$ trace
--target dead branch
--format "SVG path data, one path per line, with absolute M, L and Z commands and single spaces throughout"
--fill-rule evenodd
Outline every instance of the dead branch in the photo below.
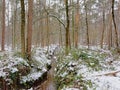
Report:
M 116 71 L 112 72 L 99 75 L 95 75 L 98 76 L 112 76 L 116 77 L 116 74 L 120 72 L 120 70 L 118 71 Z

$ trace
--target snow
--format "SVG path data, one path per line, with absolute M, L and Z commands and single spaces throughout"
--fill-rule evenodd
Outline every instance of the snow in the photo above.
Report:
M 35 90 L 33 88 L 29 88 L 31 89 L 27 89 L 30 90 Z
M 90 88 L 87 84 L 85 85 L 89 88 L 86 90 L 120 90 L 120 72 L 116 73 L 116 76 L 108 75 L 107 77 L 105 74 L 113 72 L 120 71 L 120 56 L 116 54 L 115 54 L 111 51 L 103 49 L 101 49 L 98 47 L 91 46 L 89 50 L 85 49 L 88 47 L 84 46 L 80 46 L 81 49 L 82 47 L 82 51 L 81 51 L 88 59 L 88 60 L 84 60 L 81 58 L 77 59 L 79 60 L 74 60 L 72 53 L 71 53 L 60 61 L 57 61 L 58 57 L 54 57 L 54 54 L 58 53 L 57 49 L 55 49 L 59 46 L 54 45 L 50 45 L 52 46 L 42 48 L 40 47 L 35 48 L 33 49 L 32 58 L 33 60 L 31 66 L 30 65 L 27 60 L 15 55 L 15 52 L 10 51 L 10 48 L 8 51 L 0 52 L 0 77 L 2 77 L 6 79 L 7 82 L 8 80 L 10 84 L 11 80 L 11 79 L 7 77 L 11 74 L 9 73 L 15 73 L 19 71 L 18 67 L 16 66 L 21 65 L 28 67 L 32 67 L 29 73 L 30 74 L 24 75 L 26 76 L 21 76 L 20 81 L 20 83 L 25 83 L 31 81 L 33 82 L 39 79 L 43 74 L 43 73 L 47 72 L 47 65 L 50 65 L 51 63 L 51 59 L 55 59 L 57 64 L 57 67 L 59 67 L 54 69 L 58 72 L 55 73 L 55 75 L 62 77 L 62 79 L 67 77 L 68 78 L 73 78 L 77 81 L 79 81 L 79 78 L 81 74 L 82 76 L 83 80 L 88 81 L 90 80 L 93 86 L 91 87 Z M 60 90 L 80 90 L 81 87 L 77 88 L 75 88 L 71 85 L 67 85 L 67 86 L 64 85 L 63 89 Z M 97 65 L 94 67 L 95 62 L 91 62 L 92 60 L 88 62 L 87 61 L 90 59 L 94 59 L 99 61 L 99 65 Z M 69 73 L 73 73 L 70 77 L 69 74 Z M 74 75 L 73 71 L 74 72 L 77 73 Z M 80 52 L 76 53 L 79 55 Z M 32 88 L 28 90 L 33 90 Z M 96 66 L 97 70 L 95 69 Z M 73 74 L 74 76 L 72 76 Z M 61 50 L 62 52 L 62 49 Z M 110 63 L 111 62 L 113 63 Z
M 18 69 L 14 67 L 15 68 L 11 68 L 11 73 L 14 73 L 18 71 Z
M 61 90 L 79 90 L 81 89 L 73 88 L 68 88 L 64 89 Z
M 64 77 L 69 73 L 65 72 L 59 76 Z
M 82 51 L 81 51 L 84 55 L 88 55 L 84 57 L 87 57 L 89 59 L 95 58 L 95 60 L 98 60 L 100 65 L 101 66 L 97 65 L 94 67 L 97 67 L 97 70 L 93 69 L 95 68 L 90 66 L 94 66 L 95 62 L 91 62 L 92 60 L 89 63 L 87 59 L 85 63 L 84 61 L 81 57 L 79 60 L 74 60 L 72 55 L 70 52 L 68 56 L 67 56 L 58 62 L 59 64 L 57 65 L 58 69 L 54 69 L 57 71 L 57 75 L 61 77 L 58 78 L 63 77 L 60 79 L 66 78 L 69 76 L 69 71 L 76 72 L 77 72 L 77 74 L 71 77 L 68 77 L 69 78 L 71 78 L 77 81 L 79 81 L 79 78 L 76 77 L 79 77 L 81 74 L 83 78 L 83 80 L 88 81 L 90 80 L 92 84 L 92 87 L 88 86 L 90 85 L 84 84 L 88 87 L 87 90 L 120 90 L 120 73 L 118 72 L 115 77 L 110 75 L 106 76 L 104 74 L 110 73 L 118 71 L 120 71 L 120 59 L 119 55 L 115 54 L 109 50 L 101 49 L 98 47 L 90 47 L 90 49 L 89 50 L 85 49 L 88 47 L 84 46 L 80 46 L 80 47 Z M 74 88 L 74 85 L 71 81 L 71 84 L 64 85 L 63 89 L 61 90 L 84 90 L 79 88 L 82 88 L 78 86 L 78 88 Z M 88 63 L 90 64 L 88 65 L 86 65 L 86 62 Z M 78 54 L 79 52 L 76 54 Z
M 20 81 L 21 85 L 22 83 L 26 84 L 24 83 L 31 81 L 33 82 L 37 80 L 46 72 L 47 72 L 48 68 L 46 67 L 49 65 L 51 65 L 51 59 L 55 49 L 56 49 L 57 46 L 56 45 L 52 45 L 52 47 L 51 45 L 48 51 L 48 47 L 43 48 L 39 47 L 35 48 L 32 49 L 32 60 L 30 61 L 31 63 L 32 64 L 28 63 L 28 60 L 21 58 L 20 53 L 15 51 L 16 52 L 11 51 L 11 49 L 7 49 L 7 51 L 0 52 L 0 77 L 5 79 L 6 81 L 7 79 L 9 84 L 12 83 L 12 78 L 11 80 L 10 75 L 17 73 L 20 75 L 22 74 L 19 72 L 19 68 L 22 67 L 23 67 L 23 69 L 27 67 L 28 68 L 30 68 L 30 72 L 25 75 L 21 76 L 20 77 Z
M 101 50 L 101 53 L 106 53 L 110 55 L 107 59 L 106 57 L 103 64 L 102 62 L 102 66 L 106 66 L 107 68 L 106 70 L 105 67 L 101 70 L 99 71 L 95 71 L 89 72 L 91 71 L 87 72 L 87 68 L 86 71 L 87 73 L 85 75 L 87 78 L 86 79 L 90 78 L 88 79 L 90 80 L 97 86 L 95 86 L 91 89 L 89 90 L 93 90 L 93 88 L 97 88 L 94 90 L 120 90 L 120 85 L 119 87 L 120 83 L 120 73 L 117 73 L 115 78 L 115 76 L 108 76 L 110 75 L 106 76 L 104 74 L 113 72 L 120 71 L 120 61 L 114 58 L 114 57 L 111 53 L 110 51 L 106 50 Z M 109 62 L 111 61 L 113 61 L 110 65 Z M 97 75 L 101 75 L 102 76 L 97 76 Z
M 7 52 L 9 51 L 5 52 L 0 52 L 0 58 L 1 56 L 0 61 L 0 77 L 5 77 L 9 75 L 9 72 L 13 73 L 18 72 L 18 70 L 16 66 L 19 64 L 23 64 L 27 66 L 28 66 L 28 63 L 23 59 L 19 57 L 17 57 L 13 55 L 15 53 L 11 52 Z
M 96 90 L 120 90 L 120 86 L 119 88 L 120 82 L 120 78 L 116 77 L 106 76 L 100 76 L 102 77 L 97 77 L 94 79 L 92 80 L 94 80 L 93 83 L 94 81 L 97 85 L 97 86 Z
M 23 76 L 21 80 L 21 83 L 29 82 L 30 81 L 34 81 L 38 79 L 40 78 L 38 77 L 41 77 L 43 73 L 41 72 L 36 72 L 34 73 L 28 74 L 27 76 Z

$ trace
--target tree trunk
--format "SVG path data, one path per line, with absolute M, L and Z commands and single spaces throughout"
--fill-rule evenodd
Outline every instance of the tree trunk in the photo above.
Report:
M 27 31 L 27 44 L 26 49 L 27 59 L 30 60 L 31 58 L 31 53 L 32 39 L 32 25 L 33 11 L 33 0 L 28 0 L 28 24 L 27 28 L 28 26 Z
M 75 48 L 78 48 L 78 39 L 79 27 L 79 21 L 80 17 L 79 10 L 79 0 L 77 0 L 77 9 L 75 19 L 75 28 L 76 26 L 75 31 Z
M 13 4 L 13 14 L 14 12 L 12 19 L 13 17 L 12 25 L 13 23 L 12 27 L 13 25 L 12 32 L 12 49 L 14 50 L 16 47 L 16 31 L 15 33 L 16 29 L 16 22 L 17 24 L 16 19 L 17 15 L 16 17 L 17 11 L 17 1 L 14 1 Z M 11 5 L 12 5 L 12 4 L 11 3 Z
M 112 0 L 112 17 L 114 26 L 115 32 L 115 42 L 117 50 L 119 46 L 118 39 L 118 35 L 117 28 L 115 20 L 114 10 L 114 6 L 115 0 Z
M 21 2 L 21 49 L 22 57 L 25 58 L 25 7 L 24 0 L 20 0 Z
M 59 34 L 59 45 L 62 46 L 63 45 L 62 42 L 62 34 L 61 23 L 59 22 L 60 29 Z
M 84 0 L 85 8 L 86 19 L 85 17 L 86 25 L 86 32 L 87 42 L 88 50 L 89 48 L 89 43 L 90 45 L 89 38 L 89 32 L 88 21 L 88 17 L 87 12 L 88 14 L 87 9 L 87 5 L 86 0 Z
M 109 25 L 110 25 L 108 32 L 108 49 L 110 50 L 112 46 L 112 18 L 110 13 L 110 21 Z
M 44 20 L 42 18 L 41 23 L 41 35 L 40 33 L 41 37 L 41 46 L 44 47 L 44 35 L 43 24 Z
M 48 47 L 50 43 L 50 39 L 49 30 L 49 17 L 47 13 L 46 25 L 47 23 L 47 39 L 46 44 Z
M 75 44 L 75 24 L 74 26 L 75 19 L 74 15 L 75 11 L 75 7 L 72 7 L 72 45 L 74 48 Z M 73 0 L 70 0 L 70 5 L 73 5 Z
M 66 54 L 70 53 L 69 52 L 70 46 L 70 38 L 69 27 L 70 23 L 69 18 L 69 11 L 68 4 L 68 0 L 65 0 L 66 12 L 66 23 L 67 21 L 66 30 Z
M 103 28 L 102 33 L 101 44 L 101 48 L 103 48 L 104 41 L 104 37 L 105 27 L 105 10 L 103 8 Z
M 1 50 L 4 51 L 5 49 L 5 0 L 3 0 L 3 4 L 2 15 L 3 15 L 2 22 L 2 41 Z

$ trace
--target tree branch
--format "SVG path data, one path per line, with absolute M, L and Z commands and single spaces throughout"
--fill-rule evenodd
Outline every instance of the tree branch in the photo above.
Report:
M 54 15 L 50 15 L 50 14 L 44 6 L 45 12 L 46 12 L 48 16 L 56 18 L 63 26 L 65 28 L 66 28 L 65 24 L 56 16 Z

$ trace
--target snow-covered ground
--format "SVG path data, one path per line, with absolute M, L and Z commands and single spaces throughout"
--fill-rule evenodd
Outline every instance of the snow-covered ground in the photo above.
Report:
M 59 78 L 64 78 L 63 81 L 67 79 L 66 78 L 70 80 L 68 83 L 70 84 L 65 83 L 65 85 L 63 85 L 63 89 L 62 90 L 120 90 L 120 58 L 119 54 L 115 53 L 114 52 L 114 51 L 105 50 L 95 47 L 95 48 L 93 47 L 89 50 L 85 50 L 86 47 L 82 47 L 82 51 L 77 51 L 77 54 L 80 55 L 82 54 L 80 53 L 83 52 L 83 56 L 79 57 L 79 59 L 78 60 L 74 60 L 75 54 L 71 54 L 71 53 L 66 57 L 65 55 L 64 59 L 67 61 L 59 61 L 62 62 L 58 64 L 62 64 L 57 66 L 60 68 L 58 71 L 57 70 Z M 81 88 L 81 82 L 79 83 L 80 80 L 79 76 L 81 76 L 82 74 L 82 83 L 84 82 L 84 83 L 83 87 L 84 87 L 85 84 L 87 88 L 83 88 L 85 89 Z M 71 73 L 68 72 L 76 72 L 76 74 L 72 75 Z M 69 83 L 70 81 L 75 83 Z M 94 62 L 90 61 L 92 60 L 96 62 Z M 97 61 L 98 59 L 99 63 L 95 61 Z M 83 60 L 87 59 L 86 60 L 86 61 Z M 78 54 L 79 52 L 80 54 Z
M 29 61 L 26 59 L 21 58 L 21 56 L 20 52 L 16 52 L 11 50 L 7 50 L 2 52 L 0 52 L 0 78 L 4 79 L 8 84 L 13 84 L 15 79 L 19 78 L 20 80 L 20 82 L 18 83 L 25 84 L 27 82 L 31 82 L 31 81 L 33 82 L 39 79 L 44 73 L 48 71 L 48 66 L 51 65 L 51 58 L 53 54 L 55 49 L 56 49 L 56 45 L 51 45 L 53 46 L 43 48 L 37 47 L 39 48 L 33 48 L 32 53 L 32 59 L 33 60 Z
M 51 47 L 39 48 L 41 47 L 33 48 L 32 53 L 32 59 L 31 64 L 26 60 L 20 57 L 20 53 L 18 52 L 13 52 L 12 50 L 8 50 L 3 52 L 0 52 L 0 77 L 4 78 L 7 82 L 12 83 L 12 79 L 14 79 L 14 77 L 8 77 L 12 75 L 14 76 L 14 74 L 19 72 L 20 69 L 26 69 L 26 72 L 24 72 L 25 75 L 21 76 L 20 83 L 26 83 L 24 82 L 34 81 L 38 79 L 42 76 L 43 73 L 47 71 L 47 66 L 51 64 L 51 58 L 55 55 L 57 56 L 55 60 L 56 64 L 55 72 L 55 76 L 56 86 L 58 85 L 60 90 L 120 90 L 120 56 L 114 50 L 108 51 L 110 50 L 101 49 L 98 47 L 93 47 L 95 46 L 90 47 L 90 50 L 86 49 L 86 46 L 80 46 L 80 49 L 74 49 L 70 51 L 69 55 L 65 56 L 63 48 L 58 48 L 58 46 L 54 45 L 49 46 Z M 27 68 L 29 73 L 25 73 L 27 72 Z M 29 69 L 28 69 L 30 66 L 30 72 Z M 18 73 L 21 74 L 23 74 L 22 73 Z M 29 89 L 32 90 L 32 89 L 33 88 Z

